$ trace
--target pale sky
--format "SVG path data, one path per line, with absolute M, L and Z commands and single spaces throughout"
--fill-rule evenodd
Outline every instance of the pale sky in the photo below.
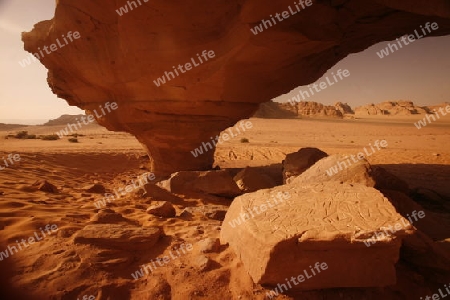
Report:
M 446 37 L 430 38 L 417 41 L 382 59 L 377 56 L 376 52 L 385 47 L 387 43 L 378 44 L 360 53 L 351 55 L 334 66 L 324 77 L 330 77 L 330 72 L 340 69 L 349 69 L 351 76 L 307 99 L 326 104 L 332 104 L 337 101 L 346 102 L 354 107 L 372 102 L 376 103 L 388 100 L 410 100 L 419 105 L 434 104 L 450 101 L 450 36 Z M 46 120 L 56 118 L 63 114 L 76 114 L 84 112 L 76 107 L 70 107 L 65 100 L 57 98 L 51 91 L 46 81 L 47 71 L 38 61 L 24 68 L 20 66 L 18 62 L 30 55 L 23 50 L 23 44 L 21 40 L 21 32 L 31 30 L 34 24 L 42 20 L 51 19 L 54 13 L 54 0 L 0 0 L 0 38 L 1 42 L 0 53 L 0 122 L 41 123 Z M 307 90 L 303 86 L 279 97 L 275 101 L 287 101 L 290 95 L 298 94 L 298 89 Z

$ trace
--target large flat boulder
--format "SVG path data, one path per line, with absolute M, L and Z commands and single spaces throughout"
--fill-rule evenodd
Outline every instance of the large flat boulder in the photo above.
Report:
M 380 166 L 374 166 L 370 165 L 366 158 L 351 154 L 335 154 L 323 158 L 319 160 L 305 171 L 298 176 L 288 178 L 288 182 L 293 182 L 305 184 L 320 182 L 335 181 L 349 183 L 349 184 L 358 183 L 381 190 L 394 190 L 409 194 L 409 188 L 407 183 Z
M 335 181 L 353 184 L 354 183 L 359 183 L 370 187 L 374 187 L 376 183 L 371 174 L 372 172 L 371 166 L 365 158 L 357 158 L 352 160 L 350 155 L 336 154 L 321 159 L 318 161 L 308 169 L 295 178 L 291 178 L 289 182 L 294 182 L 298 184 L 310 184 L 320 182 Z
M 326 263 L 329 268 L 297 285 L 292 284 L 292 288 L 300 290 L 342 287 L 380 287 L 395 284 L 396 280 L 395 264 L 398 260 L 402 237 L 412 232 L 412 225 L 397 212 L 391 203 L 376 189 L 359 184 L 349 184 L 333 181 L 325 183 L 305 184 L 293 183 L 268 190 L 263 190 L 237 197 L 230 206 L 222 225 L 221 242 L 228 243 L 240 258 L 254 282 L 274 286 L 280 283 L 286 284 L 285 278 L 297 277 L 306 271 L 311 275 L 310 266 L 314 267 L 316 263 Z

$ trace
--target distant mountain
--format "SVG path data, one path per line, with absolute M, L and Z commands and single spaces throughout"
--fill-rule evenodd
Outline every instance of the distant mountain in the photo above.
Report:
M 55 119 L 50 120 L 42 125 L 45 126 L 57 126 L 71 124 L 77 124 L 78 121 L 82 122 L 81 119 L 81 117 L 85 117 L 87 116 L 82 114 L 76 115 L 72 115 L 64 114 L 66 115 L 61 115 L 61 116 Z M 97 124 L 95 121 L 94 124 Z
M 325 105 L 315 102 L 302 101 L 293 105 L 289 103 L 280 103 L 271 101 L 261 104 L 258 110 L 253 117 L 262 118 L 273 118 L 277 119 L 310 117 L 311 118 L 349 118 L 378 115 L 395 116 L 405 116 L 425 114 L 433 114 L 433 111 L 450 104 L 447 102 L 437 105 L 423 106 L 416 106 L 412 101 L 399 100 L 395 101 L 387 101 L 376 104 L 369 104 L 357 107 L 353 109 L 346 103 L 338 102 L 333 105 Z
M 296 118 L 297 114 L 296 109 L 294 109 L 287 103 L 277 103 L 272 101 L 268 101 L 270 102 L 261 103 L 258 109 L 253 116 L 257 118 L 280 119 L 285 119 Z
M 380 115 L 388 115 L 407 116 L 411 115 L 432 113 L 432 111 L 429 107 L 425 106 L 415 106 L 412 101 L 399 100 L 397 101 L 388 101 L 382 102 L 378 104 L 370 104 L 358 107 L 355 108 L 355 116 Z
M 289 103 L 281 103 L 271 101 L 260 104 L 258 111 L 254 115 L 254 117 L 261 118 L 273 118 L 277 119 L 282 118 L 299 118 L 306 117 L 315 118 L 313 117 L 322 118 L 338 118 L 342 119 L 346 114 L 353 114 L 353 111 L 348 104 L 339 102 L 332 106 L 328 106 L 320 103 L 307 101 L 302 101 L 293 105 Z
M 16 129 L 17 128 L 26 127 L 29 125 L 17 124 L 10 124 L 0 123 L 0 131 L 4 131 Z

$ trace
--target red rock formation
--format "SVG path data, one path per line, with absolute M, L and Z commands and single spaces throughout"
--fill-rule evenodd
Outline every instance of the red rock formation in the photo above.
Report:
M 415 106 L 412 101 L 399 100 L 397 101 L 388 101 L 382 102 L 378 104 L 373 104 L 361 106 L 355 108 L 355 115 L 362 115 L 360 116 L 369 115 L 404 115 L 425 114 L 431 110 L 427 107 L 423 107 Z
M 27 52 L 38 53 L 54 44 L 57 49 L 41 57 L 41 61 L 48 70 L 48 82 L 53 92 L 70 104 L 91 111 L 108 101 L 115 101 L 120 105 L 118 109 L 96 120 L 110 130 L 131 132 L 142 142 L 151 157 L 153 172 L 165 174 L 180 170 L 203 170 L 212 167 L 214 150 L 199 157 L 193 157 L 190 151 L 236 122 L 253 114 L 261 102 L 267 101 L 298 86 L 314 82 L 336 63 L 351 53 L 361 51 L 378 42 L 393 39 L 412 32 L 428 21 L 436 21 L 440 28 L 427 36 L 450 34 L 450 9 L 447 0 L 413 1 L 402 0 L 332 1 L 314 1 L 313 5 L 255 36 L 250 30 L 272 14 L 283 13 L 294 1 L 245 0 L 239 1 L 185 1 L 179 2 L 153 1 L 145 2 L 121 16 L 116 12 L 118 5 L 127 5 L 126 1 L 80 1 L 58 0 L 54 19 L 37 23 L 32 31 L 22 36 Z M 174 71 L 172 67 L 189 62 L 205 51 L 214 51 L 214 57 L 159 86 L 153 83 L 166 72 Z M 68 31 L 79 32 L 79 38 L 69 42 Z M 57 38 L 62 46 L 56 45 Z
M 349 114 L 354 114 L 354 112 L 350 105 L 346 104 L 348 103 L 336 102 L 334 106 L 338 110 L 344 115 Z
M 297 113 L 299 116 L 314 117 L 329 117 L 342 118 L 343 114 L 333 106 L 327 106 L 320 103 L 314 102 L 308 102 L 302 101 L 300 102 L 295 104 L 297 108 Z
M 259 118 L 268 118 L 272 119 L 287 118 L 316 117 L 323 117 L 342 118 L 343 114 L 338 107 L 332 106 L 327 106 L 320 103 L 309 101 L 302 101 L 293 105 L 289 103 L 281 103 L 269 101 L 260 105 L 259 108 L 253 116 Z

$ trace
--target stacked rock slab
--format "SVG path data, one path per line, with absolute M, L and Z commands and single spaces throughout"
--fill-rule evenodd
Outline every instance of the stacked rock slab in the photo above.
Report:
M 412 227 L 408 221 L 398 214 L 390 202 L 376 189 L 359 184 L 350 184 L 333 181 L 306 185 L 293 183 L 271 189 L 243 195 L 235 199 L 229 209 L 222 226 L 221 243 L 228 243 L 241 259 L 246 269 L 256 283 L 269 285 L 286 284 L 286 278 L 297 277 L 306 271 L 311 275 L 310 267 L 317 263 L 327 263 L 327 269 L 297 285 L 291 284 L 293 290 L 302 290 L 341 287 L 375 287 L 393 285 L 396 281 L 395 265 L 398 260 L 402 237 L 412 232 Z M 384 228 L 398 223 L 403 225 L 401 229 L 384 236 L 369 246 L 365 244 L 374 234 L 382 232 Z M 284 194 L 289 197 L 277 197 Z

